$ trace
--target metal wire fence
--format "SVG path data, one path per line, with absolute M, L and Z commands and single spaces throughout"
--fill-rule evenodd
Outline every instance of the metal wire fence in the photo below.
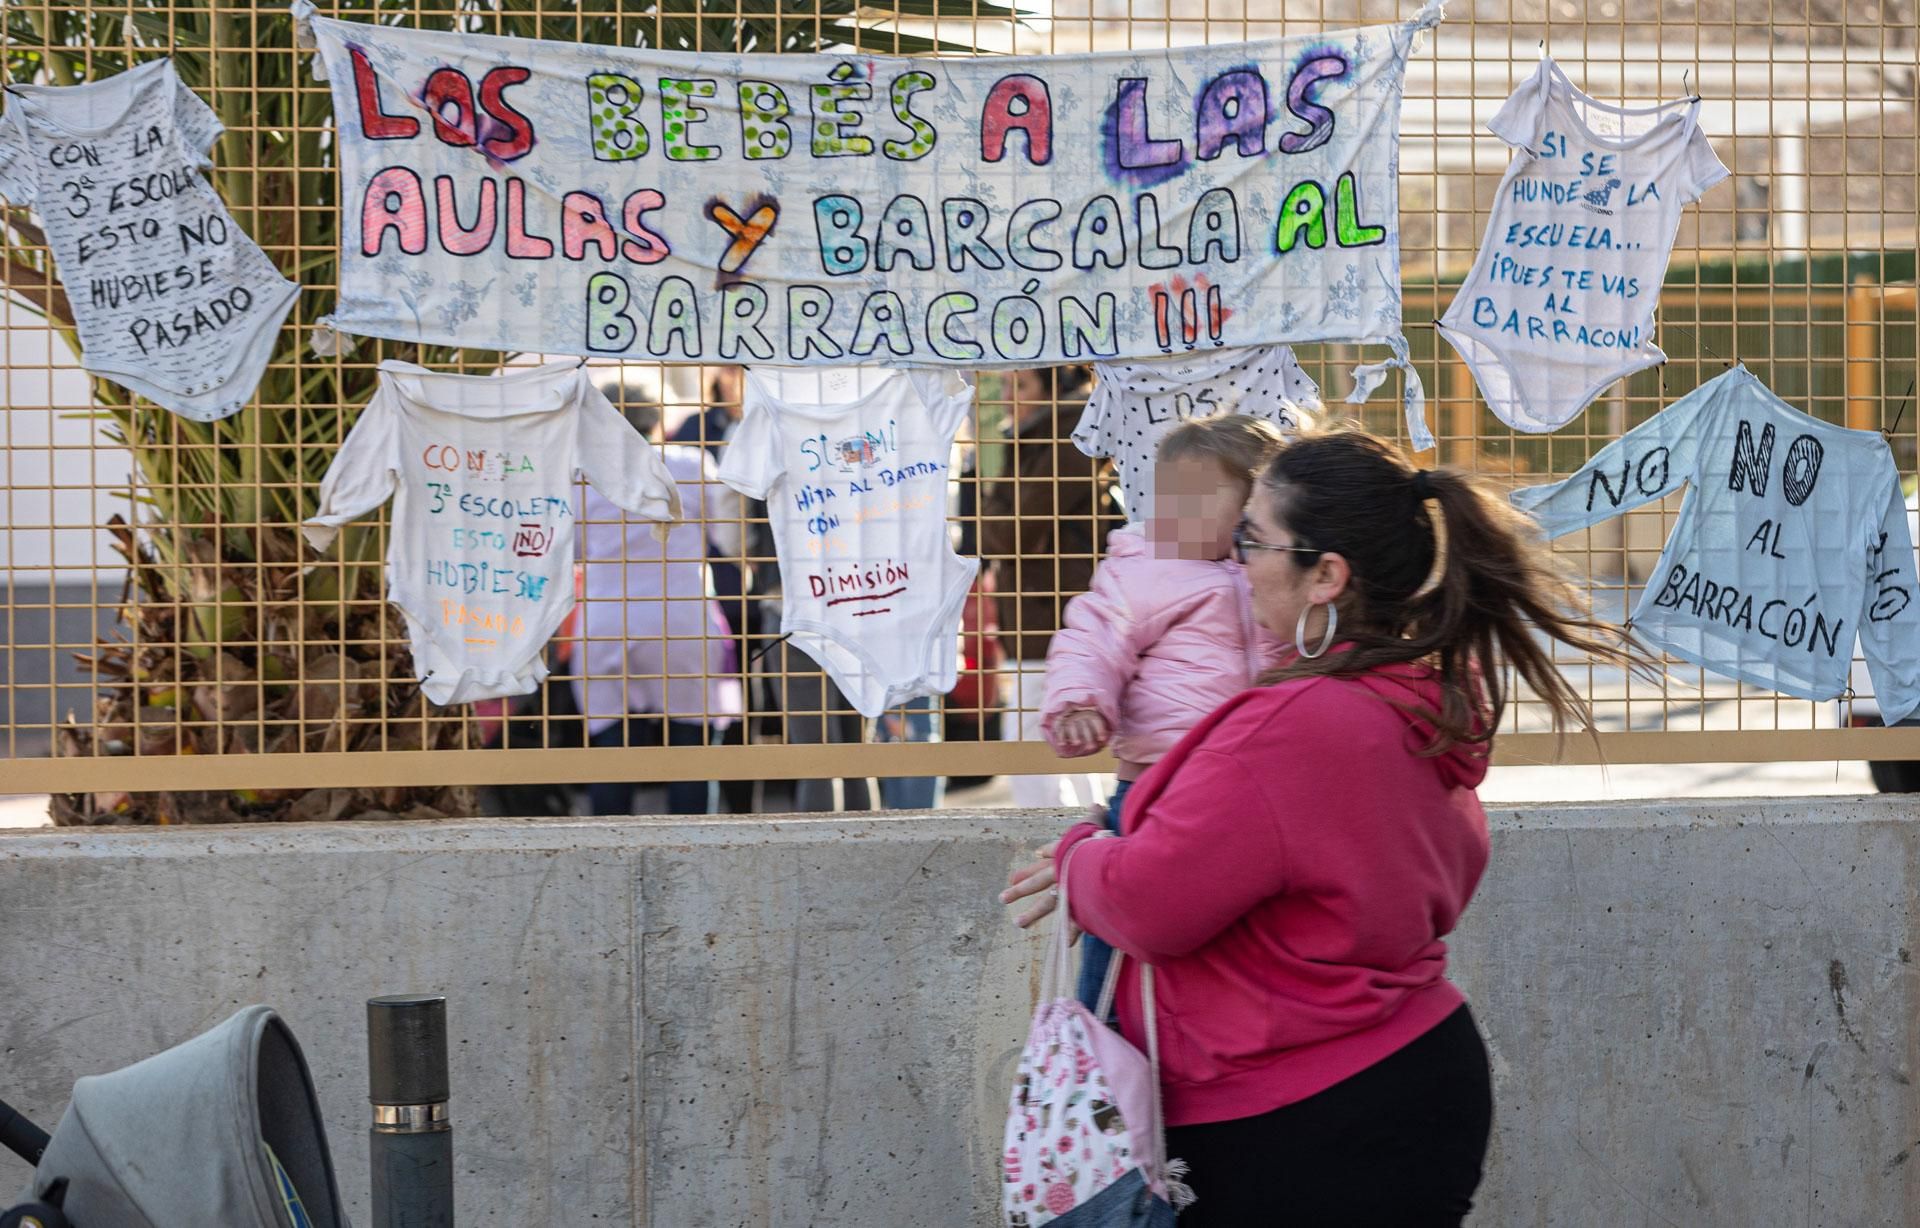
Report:
M 1106 516 L 1107 470 L 1063 463 L 1079 403 L 1050 380 L 985 374 L 955 458 L 950 514 L 958 546 L 987 564 L 960 636 L 960 684 L 928 706 L 861 722 L 816 665 L 778 634 L 778 578 L 763 513 L 713 484 L 698 556 L 652 557 L 650 566 L 712 566 L 724 619 L 698 635 L 695 672 L 662 663 L 686 654 L 589 654 L 588 619 L 571 620 L 547 649 L 553 678 L 523 702 L 437 709 L 420 696 L 400 616 L 383 598 L 384 520 L 373 518 L 324 558 L 302 549 L 296 527 L 387 356 L 480 373 L 546 358 L 367 342 L 349 355 L 317 356 L 306 342 L 335 294 L 335 198 L 326 85 L 313 81 L 280 5 L 162 0 L 10 0 L 0 12 L 0 58 L 9 81 L 67 84 L 108 76 L 165 54 L 227 125 L 209 173 L 235 218 L 303 290 L 256 397 L 238 416 L 208 426 L 183 420 L 79 370 L 68 300 L 32 212 L 6 208 L 0 440 L 6 503 L 0 542 L 0 791 L 55 791 L 79 819 L 112 812 L 146 790 L 192 790 L 244 818 L 323 786 L 386 789 L 619 778 L 689 780 L 994 774 L 1055 767 L 1044 744 L 1011 740 L 1034 693 L 1012 687 L 1004 667 L 1085 583 L 1095 550 L 1066 547 L 1057 514 Z M 1916 355 L 1915 247 L 1920 195 L 1914 0 L 1672 4 L 1662 0 L 1474 0 L 1457 4 L 1408 72 L 1400 183 L 1406 316 L 1444 462 L 1517 482 L 1571 473 L 1598 448 L 1736 360 L 1816 417 L 1885 433 L 1911 482 L 1920 417 L 1911 401 Z M 1465 367 L 1431 329 L 1477 250 L 1508 151 L 1483 124 L 1545 49 L 1592 95 L 1629 102 L 1702 94 L 1702 123 L 1733 176 L 1686 214 L 1665 282 L 1656 339 L 1671 361 L 1619 382 L 1556 435 L 1518 436 L 1485 412 Z M 699 50 L 865 50 L 943 55 L 1061 52 L 1256 39 L 1405 17 L 1384 0 L 1040 0 L 1016 11 L 969 0 L 898 0 L 891 9 L 846 1 L 369 0 L 322 10 L 401 24 Z M 1836 704 L 1791 700 L 1676 662 L 1658 684 L 1567 661 L 1601 719 L 1600 737 L 1555 742 L 1524 695 L 1496 752 L 1502 762 L 1920 758 L 1920 731 L 1847 727 L 1865 689 Z M 1559 543 L 1605 613 L 1622 618 L 1673 523 L 1678 501 L 1636 511 Z M 625 363 L 601 374 L 664 408 L 663 428 L 718 456 L 741 394 L 729 371 Z M 592 730 L 577 701 L 588 682 L 620 686 L 682 680 L 664 716 L 695 732 L 669 745 L 671 724 Z M 1298 356 L 1337 404 L 1359 350 L 1309 345 Z M 1397 413 L 1385 397 L 1357 411 L 1374 431 L 1399 437 Z

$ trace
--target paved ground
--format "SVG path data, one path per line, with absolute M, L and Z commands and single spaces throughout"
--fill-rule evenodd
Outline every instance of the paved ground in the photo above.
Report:
M 1485 803 L 1525 803 L 1692 797 L 1767 796 L 1775 797 L 1870 793 L 1874 791 L 1865 763 L 1769 763 L 1745 764 L 1627 765 L 1608 767 L 1501 767 L 1493 769 L 1479 793 Z M 979 788 L 948 793 L 947 806 L 957 808 L 992 808 L 1012 806 L 1004 777 Z
M 48 798 L 44 795 L 0 795 L 0 828 L 44 826 L 48 824 Z

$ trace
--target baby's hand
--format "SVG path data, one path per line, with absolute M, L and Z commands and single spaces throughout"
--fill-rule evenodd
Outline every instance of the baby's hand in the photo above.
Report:
M 1110 737 L 1110 730 L 1104 719 L 1096 709 L 1079 709 L 1062 716 L 1055 725 L 1058 753 L 1063 757 L 1079 757 L 1094 753 L 1106 745 Z

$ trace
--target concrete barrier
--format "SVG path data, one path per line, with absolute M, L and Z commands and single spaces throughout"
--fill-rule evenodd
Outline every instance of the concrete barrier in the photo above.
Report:
M 689 821 L 619 820 L 47 831 L 0 834 L 0 1094 L 52 1127 L 76 1076 L 127 1064 L 203 1029 L 249 1001 L 273 1003 L 291 1022 L 312 1061 L 350 1204 L 366 1206 L 363 999 L 379 993 L 434 989 L 449 994 L 461 1223 L 496 1225 L 985 1225 L 994 1222 L 1000 1120 L 1037 973 L 1037 946 L 1007 925 L 992 898 L 1011 864 L 1064 825 L 1054 814 L 1004 813 Z M 1919 995 L 1915 963 L 1916 826 L 1899 798 L 1509 810 L 1495 814 L 1494 864 L 1454 943 L 1456 978 L 1470 993 L 1495 1059 L 1497 1136 L 1476 1224 L 1877 1225 L 1920 1221 Z M 0 1192 L 16 1190 L 26 1171 L 9 1157 L 0 1167 Z

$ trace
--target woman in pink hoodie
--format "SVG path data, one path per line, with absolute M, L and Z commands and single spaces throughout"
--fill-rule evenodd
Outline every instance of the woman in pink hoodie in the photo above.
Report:
M 1048 650 L 1040 726 L 1061 757 L 1084 756 L 1110 744 L 1118 761 L 1117 786 L 1106 808 L 1107 824 L 1118 832 L 1126 798 L 1135 780 L 1216 707 L 1249 686 L 1280 661 L 1284 642 L 1258 628 L 1244 566 L 1233 558 L 1233 537 L 1257 471 L 1285 441 L 1279 427 L 1265 419 L 1231 413 L 1183 422 L 1165 435 L 1155 449 L 1152 519 L 1113 531 L 1088 591 L 1069 602 Z M 1098 937 L 1083 941 L 1079 997 L 1094 1010 L 1112 950 Z
M 1356 431 L 1303 438 L 1283 448 L 1259 478 L 1234 545 L 1246 564 L 1258 621 L 1294 645 L 1287 663 L 1204 719 L 1138 781 L 1117 839 L 1088 822 L 1069 830 L 1049 856 L 1017 872 L 1003 902 L 1043 892 L 1020 925 L 1052 911 L 1056 864 L 1068 867 L 1074 923 L 1126 952 L 1118 999 L 1122 1033 L 1144 1046 L 1138 965 L 1155 966 L 1168 1153 L 1189 1162 L 1195 1201 L 1181 1228 L 1287 1223 L 1392 1228 L 1461 1224 L 1479 1182 L 1492 1120 L 1488 1058 L 1462 995 L 1445 979 L 1446 936 L 1464 911 L 1489 857 L 1485 815 L 1475 794 L 1504 706 L 1508 665 L 1561 725 L 1590 719 L 1584 703 L 1551 661 L 1554 640 L 1620 665 L 1645 661 L 1622 631 L 1588 616 L 1528 520 L 1474 478 L 1452 469 L 1415 470 L 1391 444 Z

